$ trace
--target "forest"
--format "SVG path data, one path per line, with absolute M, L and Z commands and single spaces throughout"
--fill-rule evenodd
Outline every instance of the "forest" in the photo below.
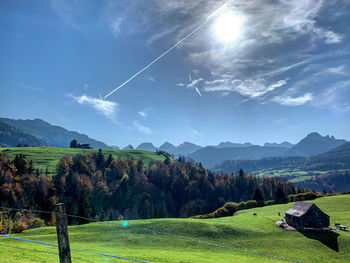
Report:
M 293 184 L 278 178 L 256 177 L 245 173 L 241 170 L 236 174 L 214 174 L 200 165 L 187 161 L 182 157 L 177 160 L 167 158 L 163 161 L 153 161 L 146 165 L 142 159 L 121 158 L 113 159 L 111 155 L 106 159 L 101 150 L 84 155 L 66 156 L 59 161 L 56 174 L 52 177 L 41 174 L 39 170 L 33 169 L 32 162 L 21 155 L 17 156 L 12 160 L 4 154 L 0 154 L 0 202 L 2 207 L 20 208 L 53 211 L 56 202 L 62 202 L 66 204 L 68 214 L 70 214 L 102 220 L 174 217 L 188 217 L 200 214 L 207 214 L 222 206 L 227 202 L 238 202 L 252 199 L 267 200 L 274 200 L 276 192 L 286 195 L 306 192 L 304 188 L 300 187 L 296 188 Z M 53 220 L 52 215 L 43 213 L 40 218 L 47 223 Z M 70 219 L 70 224 L 86 223 L 83 219 Z

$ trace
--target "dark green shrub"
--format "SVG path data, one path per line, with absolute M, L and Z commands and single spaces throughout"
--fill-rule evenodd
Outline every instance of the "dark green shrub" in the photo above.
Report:
M 274 200 L 267 200 L 269 201 L 265 201 L 265 206 L 267 206 L 275 204 Z
M 43 220 L 39 218 L 33 218 L 35 219 L 30 219 L 27 224 L 28 225 L 28 229 L 38 228 L 40 227 L 44 227 L 45 225 L 45 224 L 44 220 Z
M 246 203 L 246 207 L 247 209 L 252 208 L 254 208 L 258 206 L 257 201 L 253 200 L 248 200 Z
M 227 203 L 223 206 L 224 208 L 225 209 L 231 214 L 229 215 L 233 215 L 238 209 L 238 207 L 237 203 L 233 202 L 229 202 Z
M 23 222 L 18 221 L 14 222 L 11 226 L 11 233 L 19 233 L 24 232 L 22 231 L 26 229 L 26 228 L 25 224 Z
M 288 195 L 288 202 L 295 202 L 295 195 Z
M 243 201 L 239 203 L 238 206 L 238 210 L 242 210 L 247 208 L 246 202 L 243 202 Z

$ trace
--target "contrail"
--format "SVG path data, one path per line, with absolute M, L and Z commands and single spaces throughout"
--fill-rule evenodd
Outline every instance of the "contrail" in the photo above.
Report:
M 144 67 L 120 85 L 105 96 L 104 95 L 104 100 L 129 82 L 146 70 L 159 60 L 170 52 L 187 39 L 194 34 L 205 25 L 206 25 L 215 14 L 232 0 L 227 0 L 218 8 L 207 17 L 205 21 L 198 25 L 194 30 L 179 41 L 162 54 L 160 55 L 151 62 Z

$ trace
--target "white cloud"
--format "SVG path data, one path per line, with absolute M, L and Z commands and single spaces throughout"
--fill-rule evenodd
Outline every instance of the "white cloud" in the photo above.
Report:
M 149 107 L 144 109 L 143 110 L 138 112 L 138 113 L 141 117 L 146 118 L 148 117 L 150 112 L 153 111 L 153 108 Z
M 175 31 L 179 28 L 178 24 L 177 26 L 175 26 L 169 29 L 167 29 L 161 32 L 156 34 L 149 38 L 147 42 L 148 42 L 149 45 L 151 45 L 155 42 L 165 37 L 166 36 L 167 36 Z
M 186 130 L 192 134 L 193 136 L 202 138 L 203 136 L 199 131 L 195 129 L 188 126 L 186 126 Z
M 271 99 L 272 102 L 275 102 L 282 105 L 289 106 L 298 106 L 303 105 L 312 100 L 314 97 L 312 93 L 306 93 L 302 96 L 296 97 L 292 97 L 288 95 L 286 95 L 276 96 Z
M 322 92 L 315 98 L 313 102 L 313 106 L 320 107 L 324 106 L 328 106 L 336 110 L 337 111 L 341 111 L 338 109 L 345 109 L 346 112 L 347 110 L 348 102 L 347 97 L 344 93 L 350 86 L 350 80 L 345 80 L 347 81 L 340 81 L 336 83 Z
M 143 112 L 144 111 L 139 111 L 138 114 L 142 117 L 144 118 L 147 117 L 147 113 Z
M 204 80 L 201 78 L 198 79 L 195 79 L 190 82 L 187 86 L 188 89 L 194 88 L 196 85 L 202 81 Z
M 235 92 L 247 97 L 252 98 L 256 98 L 287 84 L 287 79 L 278 81 L 267 86 L 264 79 L 257 79 L 243 80 L 235 79 L 231 76 L 224 79 L 219 79 L 211 81 L 206 81 L 205 86 L 203 90 L 206 92 L 224 91 L 225 92 Z
M 345 70 L 345 65 L 340 65 L 342 66 L 335 67 L 331 67 L 327 69 L 328 72 L 332 74 L 341 75 L 348 75 L 348 74 Z
M 149 128 L 140 124 L 138 121 L 134 121 L 133 124 L 139 131 L 145 134 L 152 134 L 152 130 Z
M 110 27 L 112 32 L 115 37 L 118 37 L 121 33 L 121 26 L 123 19 L 119 17 L 116 18 L 112 19 L 111 19 L 110 23 Z
M 150 82 L 155 82 L 156 81 L 154 77 L 152 76 L 146 76 L 145 79 Z
M 334 44 L 342 42 L 343 38 L 343 36 L 334 32 L 329 30 L 325 30 L 320 28 L 315 28 L 314 27 L 313 32 L 316 33 L 319 38 L 323 39 L 326 44 Z
M 85 95 L 85 94 L 81 96 L 75 96 L 71 94 L 68 94 L 69 97 L 73 98 L 76 102 L 80 104 L 87 105 L 93 108 L 104 115 L 108 118 L 112 120 L 114 120 L 116 116 L 118 105 L 117 103 L 111 101 L 103 100 L 99 99 L 101 98 L 95 98 Z
M 40 91 L 43 89 L 36 87 L 35 87 L 28 85 L 20 83 L 16 83 L 16 85 L 22 88 L 34 91 L 37 92 L 35 91 Z

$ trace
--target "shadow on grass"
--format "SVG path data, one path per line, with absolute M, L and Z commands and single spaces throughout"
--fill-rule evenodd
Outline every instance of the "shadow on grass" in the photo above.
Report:
M 309 231 L 311 232 L 299 232 L 302 234 L 306 237 L 310 239 L 318 240 L 319 241 L 326 246 L 333 250 L 337 252 L 339 252 L 338 240 L 339 234 L 332 231 L 328 232 L 313 232 Z
M 57 259 L 59 257 L 58 254 L 58 252 L 51 252 L 43 250 L 34 249 L 19 247 L 8 245 L 0 243 L 0 246 L 2 246 L 15 249 L 19 251 L 29 251 L 39 253 L 43 253 L 57 255 Z M 70 257 L 73 259 L 85 262 L 93 263 L 94 262 L 90 261 L 83 259 L 75 257 Z

